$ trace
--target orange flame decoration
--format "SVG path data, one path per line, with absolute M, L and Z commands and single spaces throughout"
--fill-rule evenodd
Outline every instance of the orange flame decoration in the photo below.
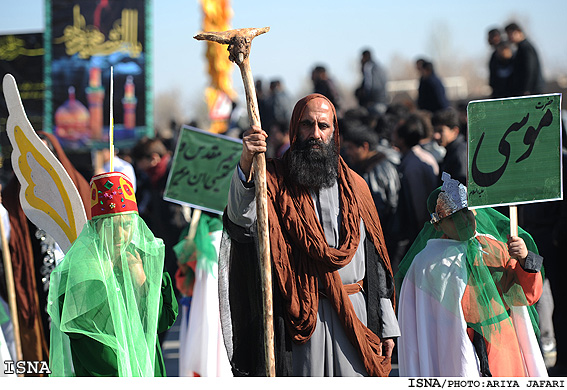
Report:
M 228 99 L 232 100 L 236 97 L 236 93 L 232 87 L 232 82 L 231 73 L 233 69 L 233 64 L 228 58 L 227 45 L 223 45 L 213 42 L 207 42 L 206 56 L 208 63 L 208 72 L 211 78 L 211 83 L 205 92 L 205 96 L 211 121 L 210 131 L 214 133 L 224 133 L 227 129 L 231 108 L 226 106 Z M 225 31 L 230 29 L 229 21 L 233 15 L 229 0 L 201 0 L 204 17 L 203 18 L 203 31 Z

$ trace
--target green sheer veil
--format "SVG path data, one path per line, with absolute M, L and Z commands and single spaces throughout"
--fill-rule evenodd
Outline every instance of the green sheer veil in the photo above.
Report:
M 61 262 L 52 272 L 48 298 L 48 312 L 52 319 L 50 353 L 50 368 L 53 376 L 74 376 L 69 338 L 88 337 L 110 349 L 116 354 L 116 371 L 118 376 L 154 376 L 157 330 L 161 290 L 161 283 L 164 264 L 164 245 L 161 239 L 155 237 L 137 213 L 131 212 L 94 218 L 88 222 Z

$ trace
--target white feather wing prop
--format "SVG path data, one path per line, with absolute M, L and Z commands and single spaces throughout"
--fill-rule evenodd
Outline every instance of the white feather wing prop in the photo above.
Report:
M 42 229 L 52 236 L 65 253 L 80 233 L 87 220 L 79 193 L 67 172 L 59 161 L 38 136 L 27 118 L 14 77 L 7 73 L 3 80 L 3 90 L 9 114 L 6 126 L 8 136 L 13 148 L 11 159 L 14 171 L 21 185 L 20 200 L 23 209 L 27 217 L 38 227 Z

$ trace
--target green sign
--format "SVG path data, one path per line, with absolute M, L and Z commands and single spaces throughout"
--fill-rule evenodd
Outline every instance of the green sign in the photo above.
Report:
M 561 104 L 561 93 L 514 98 L 474 101 L 470 102 L 467 109 L 468 121 L 468 181 L 467 186 L 469 207 L 508 205 L 562 199 L 562 176 L 561 155 L 562 151 L 560 110 Z
M 195 208 L 216 213 L 222 214 L 227 203 L 228 193 L 232 174 L 239 161 L 242 149 L 242 141 L 237 139 L 204 131 L 186 126 L 182 126 L 163 198 L 176 203 L 189 205 Z

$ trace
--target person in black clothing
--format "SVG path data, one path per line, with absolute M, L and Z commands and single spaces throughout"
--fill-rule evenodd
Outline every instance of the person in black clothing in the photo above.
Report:
M 393 218 L 397 209 L 400 184 L 397 168 L 389 159 L 385 152 L 378 150 L 379 136 L 366 125 L 352 121 L 340 121 L 339 125 L 342 130 L 342 142 L 345 158 L 354 171 L 364 178 L 368 185 L 382 225 L 387 248 L 392 249 L 394 245 L 392 236 Z
M 446 149 L 445 157 L 439 167 L 439 173 L 446 172 L 453 178 L 462 183 L 466 183 L 468 166 L 467 155 L 467 143 L 464 136 L 460 133 L 459 118 L 457 111 L 451 107 L 446 109 L 435 112 L 432 118 L 432 123 L 434 127 L 434 137 L 440 145 Z M 439 180 L 440 186 L 442 183 L 440 175 Z
M 261 79 L 255 78 L 255 87 L 258 109 L 261 121 L 265 121 L 264 118 L 268 118 L 267 109 L 268 111 L 267 104 L 267 95 L 264 90 L 264 85 Z M 268 126 L 262 126 L 265 128 L 268 128 Z
M 496 29 L 491 29 L 488 34 L 488 42 L 494 50 L 489 62 L 489 84 L 492 89 L 491 98 L 500 98 L 512 96 L 510 86 L 513 67 L 513 53 L 512 48 L 509 42 L 502 39 L 500 30 Z
M 318 65 L 313 68 L 311 77 L 313 84 L 313 93 L 318 93 L 323 95 L 327 97 L 333 104 L 338 112 L 340 112 L 340 97 L 338 92 L 332 79 L 328 77 L 327 71 L 325 67 L 321 65 Z
M 564 255 L 567 248 L 567 199 L 562 200 L 556 201 L 539 202 L 522 205 L 518 208 L 519 223 L 532 235 L 540 253 L 544 258 L 545 276 L 550 284 L 553 300 L 552 326 L 554 333 L 556 353 L 556 360 L 554 366 L 548 368 L 549 376 L 567 377 L 567 337 L 564 331 L 567 327 L 567 302 L 565 298 L 567 294 L 567 287 L 562 277 L 567 271 L 567 263 L 564 259 Z M 566 122 L 562 120 L 562 161 L 563 167 L 567 166 L 567 134 L 565 130 Z M 567 172 L 564 168 L 562 175 L 563 194 L 567 191 Z
M 355 91 L 355 96 L 358 100 L 359 106 L 366 108 L 372 113 L 382 114 L 387 109 L 387 91 L 386 87 L 387 81 L 387 75 L 382 66 L 372 58 L 371 50 L 365 49 L 361 55 L 361 65 L 362 81 L 360 85 Z
M 502 36 L 501 31 L 497 28 L 493 28 L 488 31 L 488 36 L 487 40 L 489 44 L 493 51 L 490 57 L 488 65 L 489 73 L 489 85 L 494 89 L 494 84 L 497 78 L 496 66 L 497 56 L 496 48 L 499 43 L 502 42 Z
M 527 40 L 523 31 L 516 23 L 510 23 L 505 29 L 509 41 L 518 46 L 513 61 L 513 68 L 511 85 L 513 94 L 517 96 L 537 94 L 542 94 L 544 87 L 544 82 L 538 54 L 533 45 Z
M 265 107 L 266 109 L 264 118 L 262 118 L 262 125 L 266 127 L 266 132 L 270 135 L 272 127 L 277 126 L 280 128 L 286 128 L 289 122 L 291 115 L 291 101 L 282 81 L 283 80 L 275 79 L 270 81 L 268 94 L 265 99 Z
M 421 75 L 418 90 L 418 95 L 417 104 L 419 109 L 434 112 L 449 107 L 449 103 L 446 97 L 444 86 L 442 82 L 437 76 L 432 63 L 425 60 L 421 59 L 416 62 L 417 68 Z

